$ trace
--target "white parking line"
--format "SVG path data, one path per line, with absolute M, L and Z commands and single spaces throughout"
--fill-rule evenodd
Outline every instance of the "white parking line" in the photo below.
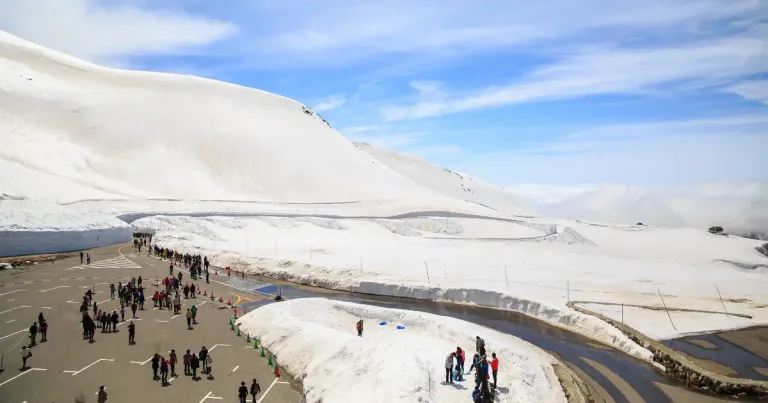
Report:
M 129 319 L 129 321 L 125 321 L 118 324 L 117 323 L 117 327 L 118 327 L 124 324 L 129 322 L 130 321 L 139 321 L 143 319 L 140 318 L 137 318 L 133 319 Z
M 226 347 L 230 347 L 230 345 L 226 344 L 216 344 L 208 350 L 209 352 L 213 350 L 217 347 L 219 346 Z
M 130 361 L 130 363 L 139 364 L 143 366 L 144 365 L 150 361 L 154 356 L 154 355 L 143 362 L 134 361 Z
M 258 399 L 257 403 L 261 403 L 272 388 L 278 381 L 279 378 L 275 378 L 275 379 L 272 383 L 266 390 L 259 400 Z
M 178 314 L 174 316 L 169 320 L 172 320 L 181 315 Z
M 10 294 L 18 292 L 20 292 L 29 291 L 25 289 L 18 289 L 20 290 L 16 290 L 8 292 L 1 294 L 0 295 L 0 296 L 4 296 Z
M 71 286 L 65 285 L 61 286 L 59 286 L 44 290 L 39 291 L 41 292 L 45 292 L 50 291 L 55 289 L 64 288 L 68 288 Z
M 13 319 L 8 321 L 4 323 L 7 323 L 5 324 L 11 323 L 17 320 L 15 319 Z
M 40 308 L 51 310 L 49 309 L 52 309 L 52 307 L 46 307 L 44 306 Z
M 220 400 L 224 398 L 220 397 L 212 396 L 212 391 L 211 391 L 198 403 L 202 403 L 207 399 L 218 399 Z
M 229 374 L 228 376 L 233 374 L 239 367 L 240 366 L 236 366 Z
M 7 338 L 20 333 L 28 331 L 27 329 L 23 329 L 21 330 L 16 332 L 5 336 L 0 337 L 0 340 Z
M 48 369 L 36 368 L 29 368 L 29 369 L 5 381 L 1 383 L 0 382 L 0 386 L 2 386 L 15 379 L 30 372 L 35 371 L 45 371 Z
M 11 302 L 15 300 L 15 298 L 13 299 L 11 299 L 6 302 Z
M 113 363 L 114 359 L 100 359 L 96 361 L 77 371 L 70 371 L 66 370 L 61 372 L 68 373 L 72 373 L 73 376 L 75 376 L 94 365 L 102 361 L 109 361 Z
M 99 302 L 98 301 L 98 305 L 100 305 L 112 300 L 112 298 L 106 300 Z
M 168 323 L 170 321 L 166 320 L 163 320 L 155 319 L 156 322 L 164 323 Z
M 12 311 L 16 309 L 25 308 L 30 308 L 30 306 L 27 306 L 24 305 L 16 307 L 0 312 L 0 314 L 6 313 Z

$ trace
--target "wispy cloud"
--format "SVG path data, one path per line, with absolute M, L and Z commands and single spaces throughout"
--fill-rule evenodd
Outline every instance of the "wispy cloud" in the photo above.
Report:
M 725 80 L 732 80 L 740 77 L 765 71 L 768 65 L 768 58 L 763 39 L 750 35 L 744 35 L 721 40 L 674 47 L 631 49 L 608 49 L 567 57 L 555 63 L 538 68 L 522 78 L 508 85 L 494 86 L 464 93 L 455 93 L 447 97 L 443 91 L 438 99 L 420 101 L 407 106 L 390 106 L 382 109 L 383 117 L 389 121 L 420 118 L 448 114 L 476 109 L 602 94 L 622 94 L 652 91 L 665 84 L 703 87 L 720 84 Z M 743 93 L 750 91 L 754 94 L 761 90 L 754 85 L 737 89 Z M 418 98 L 423 99 L 425 92 L 419 91 Z
M 347 99 L 345 94 L 334 94 L 329 96 L 324 100 L 316 104 L 313 108 L 315 111 L 320 112 L 332 110 L 338 108 L 346 103 Z
M 210 44 L 231 36 L 237 32 L 237 27 L 231 23 L 203 16 L 190 14 L 175 8 L 161 10 L 142 8 L 123 3 L 92 0 L 71 0 L 63 2 L 53 2 L 45 0 L 0 0 L 0 28 L 31 41 L 95 62 L 113 64 L 131 56 L 150 54 L 180 54 L 190 52 L 199 47 Z
M 725 91 L 737 94 L 746 99 L 768 104 L 768 80 L 747 80 L 728 87 Z

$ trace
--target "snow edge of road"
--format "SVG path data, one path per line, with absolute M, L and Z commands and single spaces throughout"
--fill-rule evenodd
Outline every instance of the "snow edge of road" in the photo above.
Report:
M 637 344 L 618 329 L 608 323 L 593 316 L 584 314 L 566 307 L 558 308 L 535 301 L 516 297 L 509 293 L 467 288 L 440 287 L 416 283 L 404 284 L 381 282 L 361 281 L 357 279 L 342 279 L 328 276 L 304 275 L 290 272 L 284 269 L 264 267 L 263 263 L 272 259 L 247 257 L 239 254 L 171 244 L 158 243 L 158 246 L 174 249 L 184 253 L 208 255 L 212 266 L 221 267 L 232 266 L 251 274 L 256 274 L 283 281 L 329 289 L 375 295 L 418 299 L 472 305 L 515 312 L 543 321 L 558 328 L 577 333 L 604 344 L 611 346 L 632 356 L 653 364 L 651 352 Z

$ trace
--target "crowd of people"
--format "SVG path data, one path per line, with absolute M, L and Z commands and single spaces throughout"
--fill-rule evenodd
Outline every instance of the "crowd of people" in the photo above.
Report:
M 445 384 L 451 384 L 465 380 L 463 375 L 468 375 L 475 371 L 475 386 L 472 392 L 472 398 L 474 403 L 488 403 L 493 401 L 497 384 L 497 380 L 499 365 L 499 361 L 495 353 L 491 354 L 491 361 L 487 360 L 485 342 L 480 336 L 476 337 L 475 353 L 472 359 L 472 363 L 468 371 L 465 374 L 465 351 L 458 347 L 446 357 L 445 364 Z M 492 375 L 493 383 L 488 383 Z

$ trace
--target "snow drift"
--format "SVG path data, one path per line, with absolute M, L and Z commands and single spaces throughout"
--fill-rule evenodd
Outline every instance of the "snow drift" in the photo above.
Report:
M 340 402 L 363 401 L 372 403 L 411 402 L 459 403 L 469 401 L 474 382 L 471 375 L 456 387 L 444 384 L 444 364 L 446 356 L 459 346 L 466 351 L 466 359 L 471 362 L 475 336 L 480 335 L 486 342 L 488 354 L 495 352 L 500 361 L 499 384 L 501 400 L 513 402 L 542 402 L 565 403 L 566 399 L 552 368 L 552 358 L 541 350 L 515 337 L 456 319 L 429 314 L 314 298 L 309 298 L 276 303 L 261 307 L 238 319 L 237 324 L 245 333 L 257 336 L 268 349 L 276 355 L 279 365 L 303 381 L 307 402 Z M 365 322 L 363 338 L 356 335 L 354 325 L 360 318 Z

